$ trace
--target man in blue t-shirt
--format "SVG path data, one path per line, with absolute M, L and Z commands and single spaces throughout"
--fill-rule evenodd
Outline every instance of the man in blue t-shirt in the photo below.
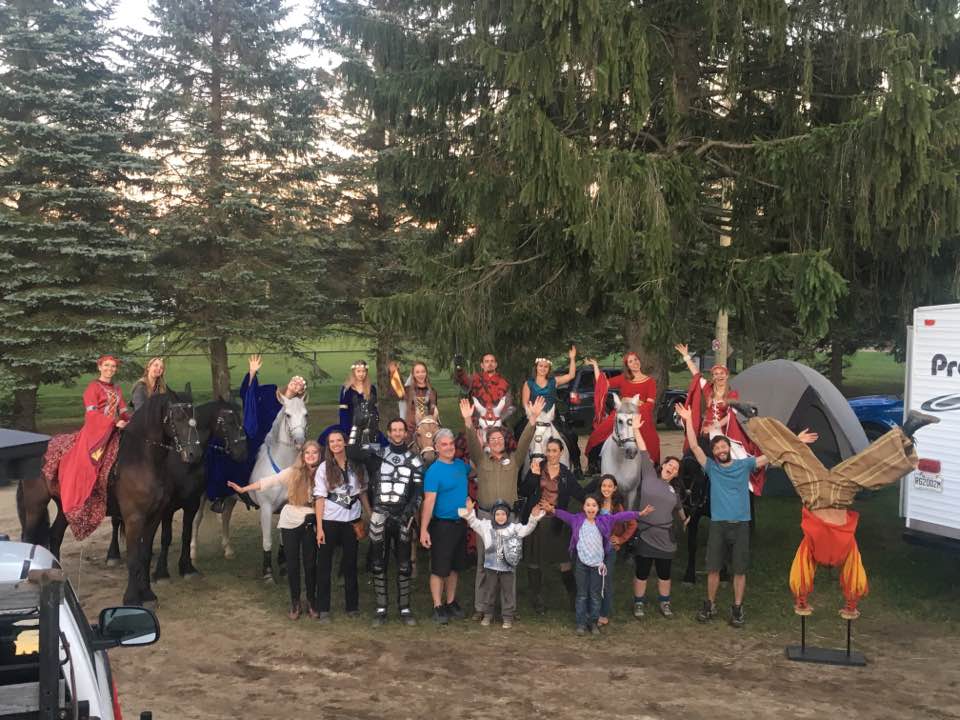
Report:
M 464 619 L 464 613 L 456 599 L 456 593 L 459 574 L 466 566 L 466 525 L 457 510 L 466 505 L 469 465 L 455 457 L 454 433 L 447 429 L 440 429 L 433 440 L 437 458 L 428 468 L 424 476 L 424 498 L 421 511 L 420 544 L 431 552 L 430 589 L 434 607 L 432 618 L 437 624 L 447 624 L 450 619 Z
M 743 603 L 746 570 L 749 564 L 750 517 L 749 478 L 753 471 L 766 465 L 768 459 L 764 455 L 737 460 L 732 459 L 729 439 L 722 435 L 714 436 L 710 445 L 712 457 L 708 458 L 699 443 L 691 418 L 691 410 L 678 402 L 675 406 L 678 415 L 683 419 L 688 442 L 692 453 L 703 468 L 710 481 L 710 496 L 711 518 L 706 556 L 706 564 L 708 573 L 707 599 L 697 615 L 698 621 L 707 622 L 717 615 L 715 600 L 720 580 L 720 571 L 729 555 L 733 576 L 734 602 L 731 612 L 730 624 L 739 628 L 744 624 Z

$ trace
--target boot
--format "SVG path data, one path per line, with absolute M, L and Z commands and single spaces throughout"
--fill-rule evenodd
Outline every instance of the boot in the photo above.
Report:
M 576 582 L 573 570 L 566 570 L 561 572 L 561 578 L 568 595 L 571 608 L 575 610 L 577 590 Z
M 745 418 L 757 417 L 758 413 L 758 408 L 754 404 L 742 401 L 733 401 L 728 402 L 728 406 L 732 408 Z
M 528 579 L 529 589 L 534 610 L 537 615 L 545 615 L 545 606 L 542 591 L 542 572 L 539 567 L 535 568 L 528 568 Z
M 940 418 L 914 410 L 910 410 L 901 428 L 903 433 L 912 440 L 916 432 L 923 427 L 930 424 L 935 424 L 940 422 Z

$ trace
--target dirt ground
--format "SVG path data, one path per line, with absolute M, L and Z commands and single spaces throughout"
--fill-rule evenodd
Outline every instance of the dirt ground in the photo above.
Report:
M 933 624 L 882 627 L 865 620 L 858 623 L 856 641 L 871 663 L 864 669 L 795 664 L 784 657 L 784 645 L 795 640 L 796 622 L 788 615 L 780 632 L 766 633 L 749 626 L 737 632 L 721 621 L 702 628 L 687 615 L 674 620 L 668 631 L 660 617 L 639 623 L 623 617 L 598 640 L 575 638 L 565 616 L 553 622 L 519 623 L 509 632 L 464 622 L 439 629 L 424 621 L 416 628 L 370 629 L 368 618 L 342 621 L 323 627 L 305 618 L 291 623 L 283 615 L 284 587 L 267 587 L 255 577 L 256 562 L 227 561 L 218 556 L 217 527 L 208 521 L 203 528 L 200 567 L 208 574 L 193 581 L 176 580 L 156 585 L 162 636 L 154 647 L 111 650 L 112 664 L 127 718 L 137 718 L 141 710 L 152 709 L 154 718 L 493 718 L 709 718 L 777 717 L 960 718 L 960 669 L 954 637 L 944 637 Z M 103 566 L 109 534 L 105 525 L 82 545 L 68 535 L 62 561 L 91 618 L 104 606 L 120 603 L 126 571 Z M 0 531 L 19 537 L 12 487 L 0 489 Z M 249 539 L 238 551 L 256 554 L 256 514 L 237 512 L 234 536 Z M 810 643 L 840 644 L 838 618 L 824 609 L 816 627 L 838 634 L 830 639 L 811 635 Z M 361 586 L 361 604 L 369 609 L 370 586 Z

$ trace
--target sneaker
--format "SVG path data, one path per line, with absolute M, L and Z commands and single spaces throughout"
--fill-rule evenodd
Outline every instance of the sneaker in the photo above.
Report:
M 480 625 L 484 627 L 490 627 L 492 618 L 488 615 L 485 615 L 481 615 Z
M 593 623 L 589 628 L 591 636 L 595 637 L 600 635 L 601 631 L 599 625 Z
M 444 607 L 446 614 L 450 619 L 461 620 L 465 619 L 465 614 L 457 600 L 447 603 Z
M 738 628 L 743 627 L 745 620 L 744 613 L 742 605 L 733 605 L 731 608 L 731 614 L 729 622 L 731 626 Z
M 507 630 L 511 629 L 513 625 L 513 621 L 509 619 L 504 619 L 502 623 L 502 629 Z
M 417 625 L 417 621 L 411 610 L 409 608 L 405 608 L 400 611 L 400 620 L 405 626 L 412 627 Z
M 322 611 L 318 613 L 317 618 L 318 623 L 323 624 L 330 624 L 331 620 L 330 613 Z
M 716 606 L 708 600 L 704 602 L 703 607 L 697 612 L 696 619 L 700 622 L 708 622 L 714 618 L 717 614 Z
M 662 601 L 659 605 L 659 609 L 662 616 L 669 619 L 673 617 L 673 613 L 670 601 Z
M 587 634 L 587 630 L 585 626 L 577 626 L 575 632 L 577 636 L 584 636 Z
M 375 613 L 372 623 L 373 626 L 376 627 L 382 626 L 386 624 L 388 619 L 388 614 L 386 610 L 378 609 Z
M 476 609 L 471 616 L 471 621 L 478 622 L 482 621 L 484 617 L 484 613 Z
M 299 619 L 301 614 L 301 607 L 299 602 L 292 602 L 291 607 L 288 613 L 288 618 L 294 621 Z
M 432 615 L 432 621 L 439 625 L 446 625 L 449 621 L 445 607 L 441 605 L 442 606 L 435 606 Z
M 641 620 L 645 617 L 645 602 L 635 602 L 634 605 L 633 614 L 636 619 Z

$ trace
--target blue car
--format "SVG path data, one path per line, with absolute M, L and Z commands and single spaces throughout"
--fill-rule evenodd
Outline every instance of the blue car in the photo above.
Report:
M 904 407 L 903 398 L 892 395 L 869 395 L 849 399 L 849 403 L 862 426 L 869 441 L 873 441 L 890 430 L 900 425 L 903 419 Z

